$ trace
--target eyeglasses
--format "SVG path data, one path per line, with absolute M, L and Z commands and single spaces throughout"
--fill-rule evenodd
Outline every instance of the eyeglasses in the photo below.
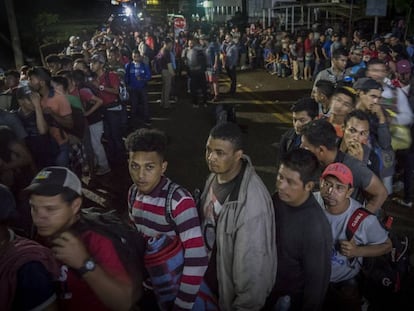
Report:
M 352 127 L 348 127 L 350 128 L 346 128 L 346 131 L 350 133 L 350 134 L 354 134 L 358 133 L 360 136 L 364 137 L 368 137 L 369 135 L 369 130 L 365 130 L 359 131 L 356 129 Z
M 325 190 L 330 191 L 336 191 L 337 193 L 341 193 L 341 194 L 347 191 L 349 187 L 343 184 L 335 183 L 330 182 L 325 179 L 324 178 L 321 182 L 320 186 Z

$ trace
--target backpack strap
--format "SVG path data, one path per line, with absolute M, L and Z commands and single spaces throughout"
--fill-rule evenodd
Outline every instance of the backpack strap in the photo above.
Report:
M 132 209 L 134 203 L 138 190 L 137 186 L 134 184 L 133 184 L 130 190 L 129 196 L 128 198 L 129 206 L 130 204 L 129 208 Z
M 169 224 L 174 227 L 176 227 L 176 225 L 173 219 L 172 212 L 172 199 L 174 192 L 181 187 L 177 184 L 171 181 L 169 185 L 167 190 L 167 194 L 165 204 L 165 214 L 168 225 Z
M 355 210 L 348 221 L 346 229 L 346 236 L 349 242 L 352 239 L 355 233 L 358 229 L 360 225 L 365 218 L 370 215 L 373 215 L 370 211 L 362 207 L 359 207 L 359 208 Z

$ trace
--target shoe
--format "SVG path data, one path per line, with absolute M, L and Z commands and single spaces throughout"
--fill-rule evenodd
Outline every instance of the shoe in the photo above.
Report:
M 199 108 L 199 105 L 197 104 L 193 104 L 192 107 L 195 108 Z
M 402 199 L 398 197 L 395 197 L 391 200 L 394 202 L 404 207 L 411 208 L 412 208 L 412 204 L 413 204 L 412 202 L 408 202 L 403 199 Z
M 95 175 L 100 176 L 102 176 L 107 174 L 111 172 L 111 170 L 108 166 L 107 168 L 101 168 L 97 169 L 97 172 L 96 170 Z
M 219 101 L 219 97 L 218 96 L 214 96 L 214 99 L 213 97 L 212 102 L 218 102 Z

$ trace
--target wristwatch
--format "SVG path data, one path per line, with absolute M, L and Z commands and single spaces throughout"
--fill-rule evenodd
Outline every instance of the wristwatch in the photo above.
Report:
M 89 259 L 85 261 L 83 266 L 77 270 L 79 276 L 83 276 L 86 273 L 92 271 L 96 268 L 96 264 L 94 260 L 90 258 L 91 259 Z

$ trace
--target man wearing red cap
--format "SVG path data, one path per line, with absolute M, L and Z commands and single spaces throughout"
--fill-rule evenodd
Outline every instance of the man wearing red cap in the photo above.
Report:
M 326 167 L 321 176 L 320 193 L 315 194 L 324 211 L 332 230 L 333 241 L 332 250 L 330 283 L 325 303 L 324 310 L 361 310 L 361 299 L 356 278 L 361 268 L 363 257 L 373 257 L 382 255 L 388 253 L 391 249 L 392 245 L 387 232 L 381 225 L 375 215 L 369 215 L 362 221 L 351 240 L 347 240 L 346 230 L 348 222 L 354 211 L 361 207 L 360 203 L 350 197 L 353 191 L 353 176 L 351 171 L 346 165 L 337 162 L 331 164 Z

